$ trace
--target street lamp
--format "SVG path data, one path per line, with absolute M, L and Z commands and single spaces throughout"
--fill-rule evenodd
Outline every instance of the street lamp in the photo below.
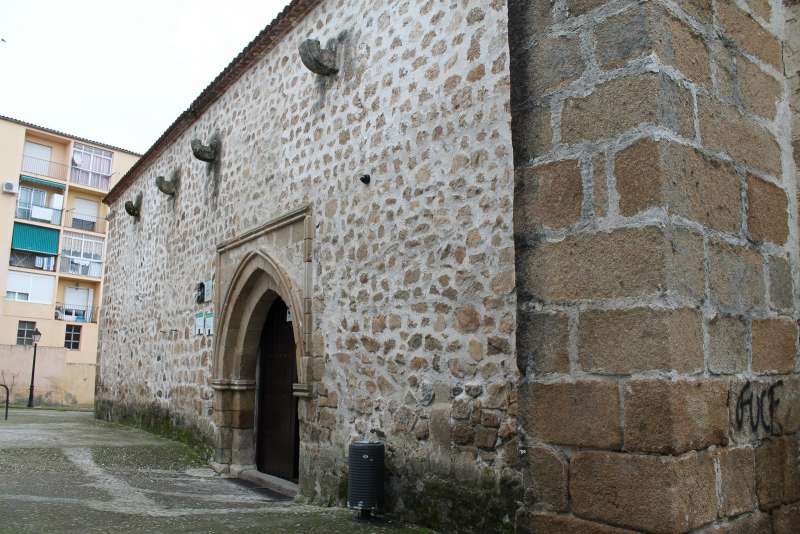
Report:
M 34 389 L 34 381 L 37 351 L 37 347 L 42 335 L 38 328 L 35 328 L 32 334 L 32 338 L 34 346 L 33 359 L 28 403 L 27 405 L 30 409 L 33 407 Z

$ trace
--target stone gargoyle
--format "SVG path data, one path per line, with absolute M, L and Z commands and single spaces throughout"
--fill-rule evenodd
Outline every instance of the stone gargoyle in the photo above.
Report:
M 157 176 L 155 180 L 156 188 L 167 196 L 174 197 L 177 192 L 180 185 L 180 174 L 178 170 L 174 170 L 168 180 L 165 176 Z
M 218 155 L 219 142 L 215 139 L 212 139 L 208 145 L 203 144 L 201 140 L 197 139 L 193 139 L 191 142 L 191 148 L 193 153 L 196 158 L 207 163 L 211 163 L 215 161 Z
M 335 40 L 329 44 L 327 49 L 322 49 L 319 40 L 309 39 L 303 42 L 299 47 L 299 51 L 302 62 L 309 70 L 316 74 L 324 76 L 330 76 L 338 73 L 339 70 L 336 65 L 336 51 Z
M 135 201 L 126 201 L 124 205 L 125 211 L 131 216 L 135 218 L 139 218 L 141 214 L 141 208 L 143 200 L 143 193 L 139 192 L 136 196 Z

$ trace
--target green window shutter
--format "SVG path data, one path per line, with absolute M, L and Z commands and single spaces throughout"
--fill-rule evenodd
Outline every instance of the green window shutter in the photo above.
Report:
M 19 223 L 14 223 L 12 242 L 12 249 L 37 253 L 47 255 L 58 255 L 59 231 L 57 230 Z
M 36 185 L 40 185 L 52 188 L 63 191 L 65 190 L 65 185 L 60 183 L 55 182 L 48 180 L 32 177 L 25 175 L 20 175 L 20 182 L 30 184 Z

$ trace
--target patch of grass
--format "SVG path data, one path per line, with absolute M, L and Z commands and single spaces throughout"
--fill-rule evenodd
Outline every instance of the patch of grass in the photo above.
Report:
M 96 464 L 104 468 L 111 469 L 115 468 L 154 469 L 181 471 L 189 467 L 206 467 L 206 461 L 194 448 L 181 444 L 174 446 L 145 446 L 123 447 L 106 447 L 92 448 L 92 457 Z
M 195 455 L 206 464 L 213 454 L 213 449 L 209 444 L 206 437 L 186 423 L 179 417 L 171 414 L 163 408 L 155 404 L 147 406 L 127 406 L 115 405 L 107 401 L 98 401 L 96 405 L 95 414 L 98 419 L 127 426 L 135 427 L 146 431 L 181 443 L 193 450 Z

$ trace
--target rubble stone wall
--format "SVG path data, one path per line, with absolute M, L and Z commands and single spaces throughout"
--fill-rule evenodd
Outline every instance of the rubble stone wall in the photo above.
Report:
M 307 374 L 315 392 L 310 400 L 301 400 L 301 494 L 315 502 L 343 502 L 347 447 L 352 439 L 386 435 L 390 505 L 410 519 L 447 529 L 455 525 L 481 532 L 509 527 L 520 499 L 521 475 L 511 467 L 516 457 L 515 275 L 512 218 L 513 188 L 506 2 L 499 0 L 329 0 L 320 2 L 137 177 L 113 204 L 99 351 L 97 410 L 101 417 L 186 426 L 213 445 L 219 430 L 214 418 L 213 337 L 193 335 L 194 313 L 212 308 L 194 303 L 195 284 L 215 277 L 216 246 L 283 214 L 309 205 L 314 226 L 311 357 Z M 306 38 L 337 42 L 340 73 L 328 79 L 311 74 L 300 62 L 298 46 Z M 301 288 L 304 284 L 297 243 L 277 239 L 263 248 Z M 221 165 L 216 171 L 192 156 L 190 140 L 208 140 L 216 133 L 221 141 Z M 174 201 L 154 188 L 155 177 L 178 170 L 182 179 Z M 122 203 L 144 194 L 139 220 L 126 215 Z M 358 181 L 363 174 L 372 175 L 369 186 Z
M 798 463 L 800 420 L 800 380 L 797 355 L 798 273 L 797 176 L 792 154 L 791 105 L 797 99 L 784 73 L 784 52 L 797 44 L 796 9 L 778 0 L 675 0 L 655 1 L 593 0 L 509 1 L 515 181 L 515 225 L 518 314 L 517 355 L 524 376 L 518 389 L 525 500 L 517 525 L 522 532 L 566 532 L 794 532 L 800 522 L 800 470 Z
M 310 219 L 253 241 L 308 298 L 311 326 L 303 368 L 312 396 L 300 401 L 301 494 L 313 502 L 342 503 L 346 493 L 346 448 L 353 439 L 377 436 L 387 442 L 389 507 L 415 521 L 447 531 L 472 532 L 793 532 L 800 523 L 800 372 L 798 341 L 800 260 L 797 192 L 798 4 L 793 0 L 313 0 L 293 28 L 148 166 L 113 204 L 99 353 L 97 408 L 103 418 L 169 422 L 214 443 L 230 428 L 220 424 L 221 394 L 211 387 L 215 339 L 193 334 L 194 313 L 221 309 L 194 303 L 195 284 L 214 278 L 225 293 L 228 276 L 248 248 L 218 259 L 217 245 L 305 207 Z M 318 78 L 301 65 L 297 46 L 308 37 L 337 43 L 338 76 Z M 215 170 L 191 156 L 190 139 L 221 139 L 221 164 Z M 155 190 L 154 178 L 180 170 L 181 188 L 173 200 Z M 143 193 L 140 219 L 128 217 L 121 205 Z M 252 433 L 238 432 L 232 446 L 241 453 L 253 447 Z M 218 449 L 218 461 L 235 463 L 236 451 Z M 241 406 L 231 417 L 252 416 L 252 406 Z

